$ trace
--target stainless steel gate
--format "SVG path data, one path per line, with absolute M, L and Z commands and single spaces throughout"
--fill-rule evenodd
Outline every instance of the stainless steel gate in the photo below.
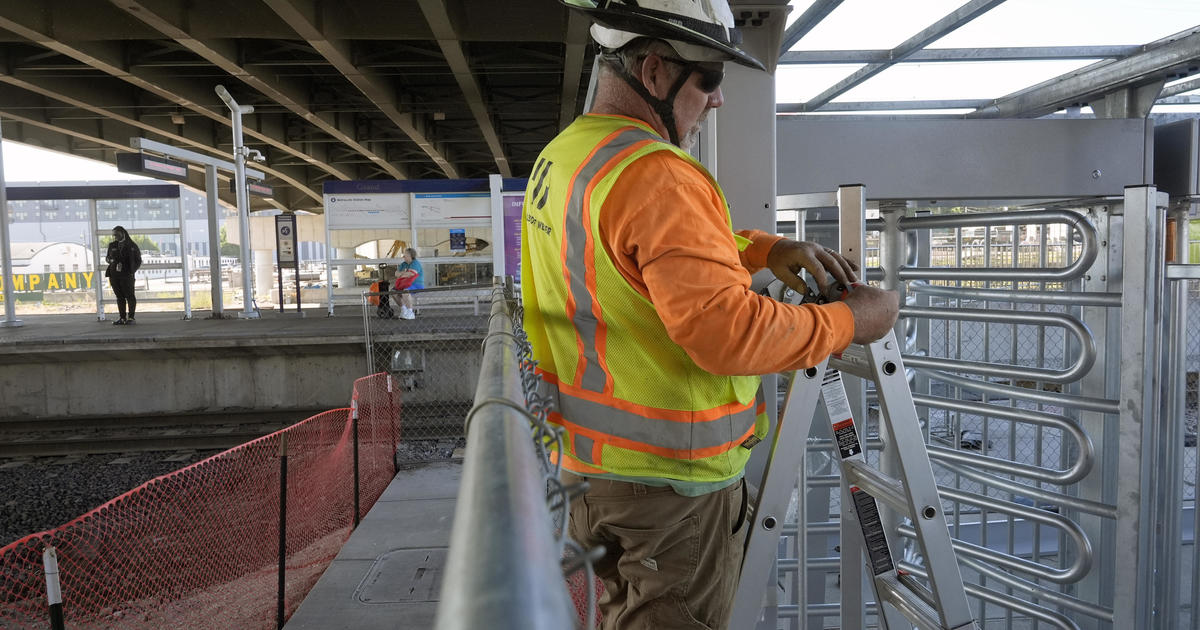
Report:
M 1132 187 L 1121 197 L 1013 209 L 930 211 L 903 203 L 880 202 L 878 219 L 867 219 L 869 261 L 869 277 L 906 295 L 899 328 L 907 342 L 905 358 L 959 559 L 977 617 L 985 628 L 1168 628 L 1180 620 L 1180 557 L 1180 545 L 1190 544 L 1195 482 L 1184 484 L 1184 460 L 1195 470 L 1194 392 L 1191 430 L 1186 425 L 1186 286 L 1192 268 L 1164 265 L 1166 198 L 1150 187 Z M 810 459 L 800 473 L 804 496 L 798 502 L 792 536 L 781 545 L 779 605 L 771 608 L 782 627 L 833 628 L 842 603 L 836 574 L 839 524 L 835 469 L 819 453 L 821 434 L 809 439 Z M 866 197 L 857 187 L 826 195 L 793 195 L 779 198 L 780 210 L 835 207 L 840 200 Z M 828 223 L 797 211 L 795 232 L 823 241 Z M 914 574 L 923 575 L 922 559 L 910 549 L 905 563 Z M 895 528 L 911 537 L 912 527 L 892 517 Z M 871 407 L 871 392 L 861 393 L 860 405 Z

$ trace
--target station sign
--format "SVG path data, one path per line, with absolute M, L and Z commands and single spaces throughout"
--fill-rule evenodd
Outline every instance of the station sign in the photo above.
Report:
M 255 196 L 267 198 L 273 197 L 273 187 L 260 181 L 249 180 L 246 180 L 248 194 Z M 230 191 L 236 194 L 236 185 L 232 179 L 230 181 Z
M 296 251 L 296 215 L 288 213 L 275 215 L 278 261 L 281 265 L 286 263 L 293 264 L 297 262 Z
M 161 157 L 149 155 L 144 153 L 117 153 L 116 158 L 117 167 L 119 172 L 136 174 L 157 179 L 171 179 L 179 181 L 188 181 L 188 169 L 186 163 Z

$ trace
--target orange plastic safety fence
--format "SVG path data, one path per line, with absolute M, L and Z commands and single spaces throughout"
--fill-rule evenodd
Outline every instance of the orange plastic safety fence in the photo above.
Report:
M 28 536 L 0 549 L 0 629 L 48 628 L 49 611 L 42 562 L 43 550 L 52 545 L 57 551 L 66 627 L 74 629 L 275 628 L 278 601 L 281 475 L 286 454 L 286 493 L 285 614 L 290 616 L 347 539 L 354 521 L 354 452 L 352 408 L 324 412 L 285 429 L 155 479 L 55 529 Z M 364 512 L 384 490 L 394 474 L 391 447 L 399 433 L 399 398 L 383 373 L 356 381 L 360 512 Z

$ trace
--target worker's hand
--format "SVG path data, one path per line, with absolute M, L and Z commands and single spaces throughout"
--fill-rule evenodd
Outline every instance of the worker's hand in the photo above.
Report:
M 896 292 L 883 290 L 865 284 L 853 286 L 843 300 L 850 307 L 853 314 L 855 327 L 854 331 L 853 342 L 859 344 L 867 344 L 884 336 L 894 325 L 898 316 L 899 296 Z
M 821 286 L 812 288 L 817 293 L 826 293 L 831 285 L 849 286 L 857 280 L 857 266 L 833 250 L 812 242 L 796 241 L 784 238 L 775 243 L 767 255 L 767 265 L 774 275 L 792 289 L 803 294 L 806 286 L 800 278 L 801 271 L 806 269 Z M 828 281 L 830 274 L 834 278 L 833 282 Z

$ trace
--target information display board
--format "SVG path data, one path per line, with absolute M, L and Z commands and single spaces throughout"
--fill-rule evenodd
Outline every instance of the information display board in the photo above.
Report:
M 296 218 L 294 214 L 282 214 L 275 217 L 278 264 L 291 264 L 296 262 Z
M 513 276 L 515 280 L 519 282 L 520 276 L 521 245 L 521 232 L 523 221 L 523 209 L 524 193 L 511 194 L 506 192 L 503 196 L 503 253 L 506 273 Z
M 449 243 L 451 251 L 467 251 L 465 229 L 449 229 Z
M 379 181 L 368 180 L 348 182 L 327 182 L 324 191 L 324 201 L 326 220 L 330 229 L 411 228 L 410 203 L 410 194 L 404 190 L 399 181 L 383 180 Z
M 490 194 L 486 192 L 472 192 L 468 193 L 413 193 L 412 198 L 416 227 L 427 227 L 450 224 L 455 225 L 487 225 L 490 221 Z

